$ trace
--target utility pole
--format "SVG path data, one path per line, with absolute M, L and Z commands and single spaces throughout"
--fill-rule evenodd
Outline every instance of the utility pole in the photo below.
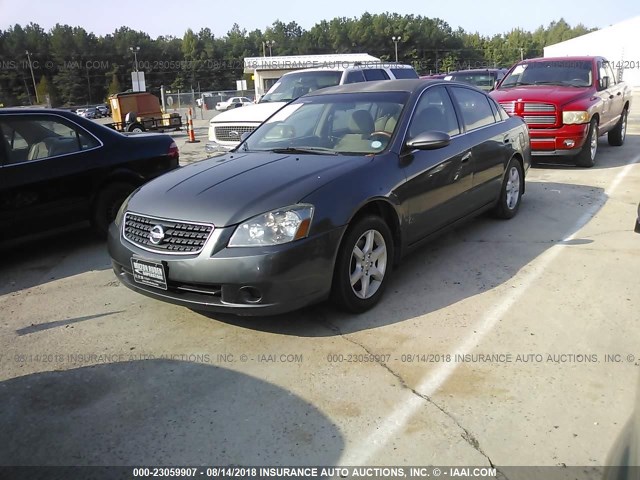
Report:
M 28 60 L 32 78 L 34 87 L 36 102 L 36 104 L 39 104 L 39 100 L 38 96 L 37 87 L 31 61 L 30 53 L 27 49 L 26 53 Z

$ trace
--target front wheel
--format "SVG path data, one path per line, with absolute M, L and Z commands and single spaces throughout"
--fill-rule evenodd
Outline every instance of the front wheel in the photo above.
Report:
M 576 164 L 577 166 L 589 168 L 595 166 L 595 160 L 598 144 L 598 124 L 595 118 L 590 123 L 588 133 L 585 142 L 576 158 Z
M 376 216 L 367 216 L 360 219 L 348 229 L 339 250 L 335 268 L 332 289 L 332 299 L 344 309 L 353 313 L 361 313 L 373 307 L 381 298 L 392 270 L 394 246 L 390 229 L 382 219 Z
M 518 160 L 514 158 L 510 160 L 507 167 L 506 174 L 501 187 L 500 196 L 493 213 L 497 218 L 508 219 L 513 218 L 517 213 L 519 209 L 524 188 L 524 178 L 522 166 Z
M 608 133 L 608 141 L 609 145 L 614 146 L 622 146 L 625 140 L 627 127 L 627 120 L 628 112 L 626 108 L 625 108 L 622 113 L 619 121 L 616 125 L 613 130 Z
M 136 187 L 130 183 L 122 182 L 115 182 L 107 185 L 101 189 L 97 196 L 93 206 L 91 222 L 94 229 L 100 237 L 106 237 L 109 226 L 115 219 L 117 213 L 125 199 L 131 194 Z

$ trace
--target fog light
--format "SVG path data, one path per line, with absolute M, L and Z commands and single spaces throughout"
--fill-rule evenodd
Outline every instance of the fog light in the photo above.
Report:
M 261 301 L 262 297 L 260 290 L 254 287 L 248 286 L 244 286 L 239 289 L 240 298 L 246 303 L 257 303 Z
M 575 145 L 575 140 L 570 139 L 566 139 L 565 141 L 564 139 L 564 146 L 569 148 L 573 148 Z

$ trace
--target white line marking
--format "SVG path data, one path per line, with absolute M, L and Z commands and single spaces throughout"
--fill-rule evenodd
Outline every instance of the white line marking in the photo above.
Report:
M 497 323 L 532 286 L 567 245 L 557 243 L 539 256 L 533 263 L 528 264 L 529 271 L 523 275 L 512 278 L 511 283 L 519 285 L 511 290 L 511 294 L 491 310 L 487 312 L 474 328 L 474 333 L 468 336 L 453 352 L 451 356 L 469 354 L 494 327 Z M 371 459 L 378 458 L 385 445 L 402 430 L 415 413 L 424 406 L 424 400 L 413 394 L 399 406 L 353 448 L 346 452 L 340 463 L 345 466 L 367 465 Z M 640 161 L 640 155 L 637 155 L 621 170 L 596 202 L 585 212 L 573 226 L 574 233 L 562 240 L 565 242 L 574 239 L 579 232 L 598 211 L 602 208 L 634 166 Z M 433 373 L 425 375 L 414 389 L 423 395 L 430 397 L 444 384 L 458 366 L 454 362 L 440 364 Z

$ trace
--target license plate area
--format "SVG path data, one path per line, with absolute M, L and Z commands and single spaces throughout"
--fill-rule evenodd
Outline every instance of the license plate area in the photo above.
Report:
M 131 263 L 134 282 L 165 290 L 167 290 L 166 269 L 162 263 L 156 262 L 134 257 L 131 257 Z

